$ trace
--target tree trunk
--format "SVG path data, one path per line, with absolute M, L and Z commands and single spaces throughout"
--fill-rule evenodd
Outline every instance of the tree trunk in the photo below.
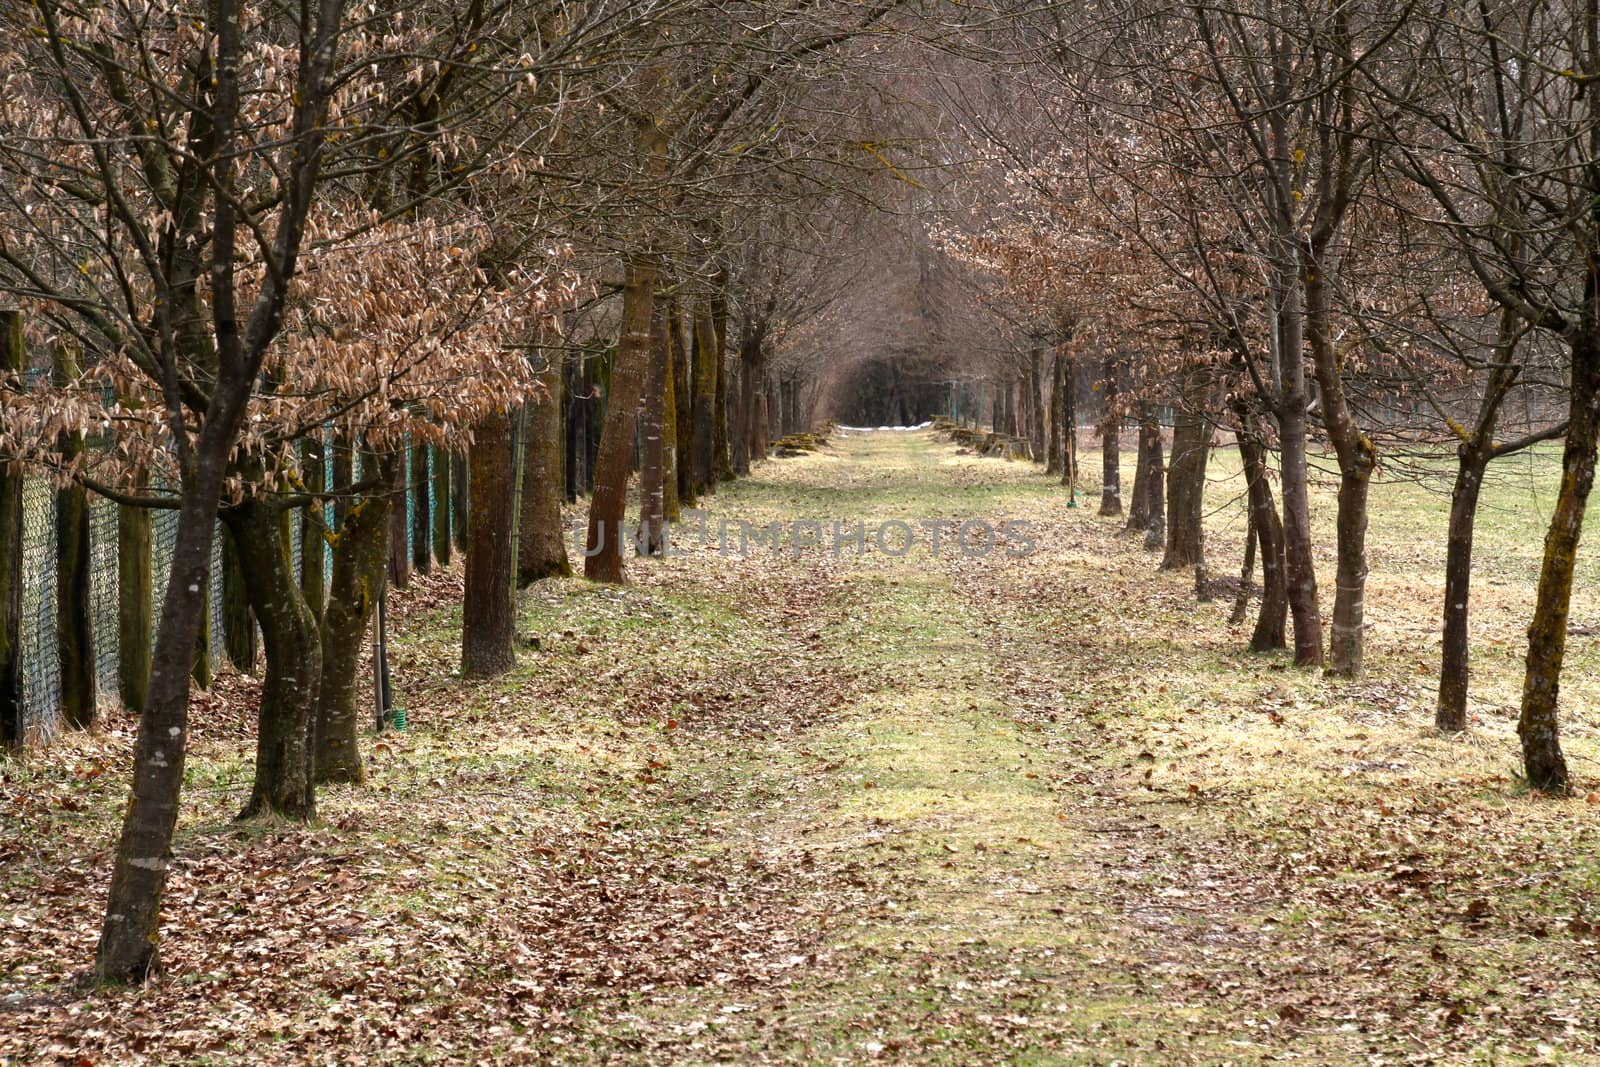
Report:
M 91 726 L 95 719 L 97 696 L 91 593 L 91 548 L 87 492 L 81 485 L 71 484 L 55 491 L 56 585 L 56 620 L 61 712 L 68 726 L 81 729 Z M 58 386 L 67 387 L 79 377 L 78 361 L 69 341 L 55 343 L 52 371 Z M 63 460 L 70 463 L 83 451 L 83 440 L 79 434 L 65 433 L 59 435 L 57 446 Z
M 180 499 L 176 539 L 152 657 L 148 692 L 135 743 L 133 782 L 118 844 L 105 918 L 97 951 L 96 972 L 101 981 L 140 981 L 159 970 L 159 908 L 165 885 L 184 772 L 190 675 L 210 568 L 212 537 L 231 435 L 219 444 L 220 427 L 210 422 L 202 432 L 193 473 L 185 479 Z
M 251 607 L 261 627 L 266 663 L 259 705 L 256 770 L 252 795 L 238 818 L 244 819 L 268 813 L 303 821 L 315 816 L 312 771 L 312 735 L 322 670 L 320 633 L 317 621 L 304 598 L 293 570 L 287 511 L 261 500 L 249 499 L 221 513 L 237 544 Z
M 314 780 L 318 783 L 361 783 L 365 777 L 358 741 L 362 717 L 357 706 L 361 654 L 372 615 L 383 590 L 388 552 L 389 519 L 394 497 L 380 492 L 369 495 L 350 509 L 334 540 L 330 594 L 320 627 L 322 665 L 315 720 Z M 381 457 L 368 453 L 367 465 L 378 468 L 380 481 L 390 485 L 403 464 L 396 453 Z
M 1337 505 L 1337 545 L 1336 591 L 1327 673 L 1333 676 L 1352 679 L 1361 677 L 1364 667 L 1364 589 L 1368 571 L 1365 549 L 1365 538 L 1368 525 L 1368 495 L 1375 454 L 1368 443 L 1360 448 L 1354 461 L 1342 465 Z
M 1121 414 L 1118 406 L 1117 365 L 1107 359 L 1105 370 L 1106 378 L 1103 392 L 1102 453 L 1103 486 L 1099 514 L 1103 516 L 1117 516 L 1123 513 L 1120 478 L 1120 442 Z
M 747 394 L 743 382 L 748 370 L 748 365 L 742 357 L 729 364 L 727 369 L 731 379 L 728 389 L 729 403 L 728 438 L 732 477 L 748 476 L 750 469 L 749 439 L 747 434 L 748 418 L 745 408 Z
M 704 300 L 696 301 L 693 317 L 694 330 L 693 349 L 694 383 L 691 409 L 692 491 L 696 497 L 712 490 L 716 473 L 716 440 L 717 364 L 714 329 L 709 303 Z
M 666 359 L 662 384 L 662 424 L 661 431 L 663 454 L 663 518 L 665 523 L 677 523 L 682 516 L 678 491 L 680 458 L 678 450 L 677 399 L 677 365 L 681 360 L 681 354 L 676 351 L 676 332 L 673 326 L 670 304 L 665 312 L 665 324 L 664 328 Z
M 1166 540 L 1166 518 L 1165 514 L 1166 482 L 1164 447 L 1160 422 L 1153 417 L 1141 427 L 1141 438 L 1148 438 L 1150 453 L 1150 464 L 1147 476 L 1145 502 L 1146 521 L 1144 545 L 1147 551 L 1161 550 Z
M 511 541 L 513 492 L 511 415 L 502 410 L 489 416 L 475 428 L 469 455 L 470 495 L 463 609 L 461 674 L 465 678 L 492 678 L 509 670 L 515 665 L 515 617 L 512 591 L 514 562 Z
M 611 402 L 611 372 L 615 359 L 616 346 L 613 345 L 599 357 L 590 361 L 592 365 L 589 377 L 591 399 L 586 408 L 584 427 L 584 495 L 592 496 L 597 475 L 601 439 L 604 432 L 606 416 Z M 632 441 L 629 445 L 630 471 Z
M 1202 407 L 1205 390 L 1192 382 L 1187 385 L 1174 417 L 1174 436 L 1170 465 L 1167 475 L 1167 533 L 1164 557 L 1161 564 L 1163 570 L 1204 565 L 1203 500 L 1211 431 L 1207 415 Z
M 256 622 L 251 611 L 241 558 L 232 531 L 224 528 L 222 535 L 222 617 L 224 633 L 224 646 L 230 661 L 235 668 L 245 673 L 254 673 L 258 654 Z
M 1476 512 L 1483 479 L 1489 458 L 1486 453 L 1463 444 L 1458 451 L 1458 471 L 1453 490 L 1447 537 L 1440 682 L 1436 712 L 1436 727 L 1442 731 L 1457 732 L 1466 729 L 1466 706 L 1469 687 L 1469 611 L 1472 559 Z
M 544 366 L 538 376 L 545 393 L 541 400 L 530 404 L 525 441 L 517 568 L 518 583 L 523 586 L 547 577 L 572 575 L 572 569 L 567 555 L 561 508 L 563 489 L 560 472 L 563 437 L 560 410 L 563 370 L 560 358 L 546 353 Z
M 432 520 L 433 524 L 432 539 L 436 561 L 439 567 L 446 568 L 451 564 L 453 546 L 451 525 L 451 477 L 452 457 L 437 447 L 432 450 L 431 464 L 433 491 Z
M 412 489 L 406 463 L 401 461 L 391 482 L 394 499 L 391 505 L 388 544 L 388 577 L 393 586 L 400 589 L 408 589 L 412 566 L 409 543 L 410 528 L 408 510 L 408 502 Z
M 1277 349 L 1283 383 L 1282 392 L 1273 410 L 1279 425 L 1282 502 L 1286 570 L 1290 611 L 1294 624 L 1294 663 L 1301 666 L 1319 666 L 1323 661 L 1323 644 L 1310 530 L 1306 452 L 1306 396 L 1302 350 L 1304 337 L 1297 281 L 1298 262 L 1292 260 L 1278 272 L 1286 277 L 1278 282 Z
M 1063 357 L 1064 363 L 1061 415 L 1063 426 L 1062 484 L 1069 488 L 1069 506 L 1076 507 L 1076 489 L 1078 476 L 1077 423 L 1075 401 L 1074 366 L 1071 358 Z
M 771 424 L 770 400 L 771 392 L 768 382 L 771 374 L 770 368 L 764 363 L 762 378 L 755 386 L 755 401 L 756 405 L 755 424 L 756 441 L 760 448 L 753 450 L 753 457 L 763 460 L 767 458 Z
M 1466 728 L 1466 706 L 1469 687 L 1469 609 L 1474 532 L 1477 504 L 1487 466 L 1497 453 L 1493 438 L 1501 405 L 1521 373 L 1514 354 L 1523 336 L 1521 316 L 1507 307 L 1502 312 L 1488 379 L 1481 395 L 1473 433 L 1458 447 L 1458 468 L 1448 529 L 1441 666 L 1436 725 L 1441 731 L 1458 732 Z
M 426 574 L 432 569 L 433 557 L 431 545 L 432 522 L 430 506 L 430 495 L 429 449 L 427 445 L 417 444 L 410 449 L 410 475 L 408 488 L 411 495 L 411 563 L 417 573 Z
M 564 461 L 564 480 L 567 502 L 574 503 L 584 495 L 585 484 L 587 428 L 585 422 L 590 405 L 589 388 L 584 370 L 587 360 L 581 350 L 576 353 L 576 358 L 568 358 L 563 369 L 564 384 L 563 403 L 566 411 Z
M 674 356 L 673 362 L 675 411 L 676 447 L 679 506 L 693 508 L 697 502 L 697 496 L 694 490 L 693 413 L 694 376 L 695 364 L 692 332 L 684 329 L 684 318 L 675 300 L 668 304 L 668 324 Z
M 1159 427 L 1154 418 L 1149 404 L 1141 401 L 1139 405 L 1138 444 L 1135 475 L 1131 494 L 1125 531 L 1135 531 L 1142 533 L 1147 529 L 1149 518 L 1149 480 L 1152 464 L 1160 462 L 1161 441 Z
M 149 691 L 153 607 L 152 518 L 148 508 L 118 505 L 118 612 L 119 694 L 124 707 L 135 712 L 144 711 Z M 142 488 L 145 482 L 141 477 L 136 484 Z
M 669 366 L 669 345 L 665 309 L 658 301 L 652 309 L 651 332 L 651 348 L 645 385 L 641 426 L 642 440 L 639 488 L 639 512 L 636 552 L 649 556 L 661 555 L 664 545 L 664 516 L 665 510 L 663 420 L 665 384 Z
M 728 435 L 729 381 L 729 370 L 726 358 L 727 308 L 723 294 L 727 279 L 723 273 L 717 280 L 717 289 L 711 303 L 713 350 L 713 364 L 715 368 L 712 486 L 719 482 L 731 480 L 733 476 Z
M 763 382 L 766 376 L 766 355 L 762 337 L 747 325 L 741 356 L 743 367 L 741 375 L 741 410 L 743 422 L 742 433 L 746 442 L 745 448 L 749 463 L 766 460 L 766 424 L 763 400 L 764 394 Z M 748 474 L 748 463 L 744 473 Z
M 470 494 L 470 476 L 467 455 L 453 452 L 450 458 L 451 527 L 454 549 L 457 553 L 465 554 L 467 550 Z
M 1254 429 L 1249 416 L 1242 415 L 1238 443 L 1245 474 L 1252 528 L 1259 543 L 1263 581 L 1262 599 L 1250 645 L 1252 651 L 1263 652 L 1286 647 L 1286 628 L 1288 597 L 1282 526 L 1272 495 L 1264 449 L 1258 430 Z
M 1046 451 L 1045 432 L 1045 419 L 1041 399 L 1043 392 L 1040 350 L 1036 347 L 1031 349 L 1027 383 L 1028 397 L 1027 404 L 1030 446 L 1034 460 L 1039 461 Z
M 1331 296 L 1326 278 L 1331 268 L 1318 247 L 1312 250 L 1310 268 L 1303 273 L 1306 299 L 1306 334 L 1321 395 L 1321 417 L 1341 466 L 1336 525 L 1336 588 L 1327 671 L 1332 676 L 1357 679 L 1363 671 L 1364 622 L 1364 591 L 1368 570 L 1364 545 L 1368 522 L 1368 489 L 1377 458 L 1372 442 L 1358 427 L 1346 401 L 1342 373 L 1342 359 L 1331 337 Z
M 330 477 L 329 486 L 332 502 L 327 514 L 332 518 L 328 530 L 335 531 L 341 527 L 353 505 L 351 494 L 355 481 L 355 460 L 353 451 L 347 438 L 342 435 L 335 435 L 332 440 L 329 465 Z
M 512 498 L 510 512 L 510 575 L 512 583 L 513 615 L 515 610 L 515 592 L 522 587 L 519 576 L 524 493 L 524 489 L 528 474 L 528 443 L 531 432 L 531 402 L 525 400 L 511 411 L 509 428 L 512 452 L 511 471 Z
M 0 748 L 15 748 L 23 741 L 22 645 L 21 641 L 23 533 L 23 477 L 21 471 L 8 464 L 0 464 Z M 0 309 L 0 389 L 21 391 L 25 364 L 23 314 L 20 310 Z M 0 406 L 0 428 L 3 428 L 4 408 Z
M 209 583 L 201 592 L 201 615 L 196 642 L 192 651 L 191 664 L 191 676 L 196 685 L 203 691 L 210 690 L 214 681 L 214 661 L 212 653 L 213 620 L 212 601 L 213 591 Z
M 622 545 L 629 476 L 629 454 L 638 417 L 638 404 L 651 354 L 651 327 L 657 268 L 653 255 L 641 252 L 630 257 L 624 288 L 622 330 L 613 371 L 605 424 L 597 465 L 594 495 L 590 509 L 586 543 L 585 576 L 592 580 L 620 584 L 624 577 Z M 695 442 L 709 450 L 710 436 L 707 432 L 702 443 L 699 433 Z M 696 458 L 709 462 L 708 454 Z M 714 389 L 714 383 L 707 382 L 708 389 Z
M 1058 476 L 1062 473 L 1063 455 L 1063 425 L 1061 415 L 1063 408 L 1063 377 L 1065 361 L 1059 352 L 1052 356 L 1051 379 L 1049 394 L 1049 405 L 1046 419 L 1048 436 L 1047 453 L 1047 476 Z
M 1568 772 L 1559 741 L 1558 706 L 1559 682 L 1567 633 L 1572 583 L 1587 499 L 1593 484 L 1600 419 L 1600 334 L 1589 326 L 1571 343 L 1571 376 L 1568 427 L 1564 442 L 1562 481 L 1547 533 L 1533 619 L 1529 628 L 1529 642 L 1518 732 L 1521 738 L 1526 776 L 1531 787 L 1555 794 L 1568 789 Z
M 781 391 L 783 399 L 783 410 L 782 424 L 784 434 L 803 432 L 804 428 L 802 424 L 800 398 L 800 382 L 797 371 L 781 381 Z

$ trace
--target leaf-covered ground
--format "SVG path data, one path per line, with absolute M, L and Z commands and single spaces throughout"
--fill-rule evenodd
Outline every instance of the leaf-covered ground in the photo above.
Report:
M 1190 575 L 1156 573 L 1154 558 L 1030 466 L 964 456 L 928 433 L 838 436 L 827 453 L 773 463 L 708 499 L 708 543 L 684 531 L 676 559 L 635 562 L 625 590 L 546 582 L 525 593 L 519 670 L 492 685 L 456 681 L 458 576 L 422 577 L 401 599 L 397 667 L 411 728 L 372 743 L 368 785 L 324 792 L 316 826 L 233 825 L 249 784 L 251 679 L 233 677 L 199 700 L 186 806 L 165 916 L 165 979 L 138 991 L 84 991 L 127 774 L 131 719 L 0 766 L 0 1063 L 1056 1062 L 1107 1064 L 1600 1062 L 1600 806 L 1586 797 L 1600 779 L 1600 567 L 1585 555 L 1563 697 L 1578 797 L 1529 797 L 1515 781 L 1517 668 L 1553 467 L 1546 455 L 1504 472 L 1486 501 L 1476 599 L 1473 729 L 1451 740 L 1430 731 L 1445 501 L 1424 485 L 1387 484 L 1376 490 L 1368 679 L 1347 685 L 1242 652 L 1245 631 L 1228 627 L 1229 597 L 1196 604 Z M 1235 466 L 1219 453 L 1207 502 L 1213 574 L 1236 573 L 1243 528 Z M 937 557 L 921 520 L 1028 520 L 1036 552 L 963 555 L 946 526 Z M 824 543 L 798 552 L 719 552 L 719 523 L 817 520 Z M 907 522 L 918 538 L 908 554 L 833 546 L 832 522 Z M 1317 521 L 1331 549 L 1331 507 L 1322 493 Z

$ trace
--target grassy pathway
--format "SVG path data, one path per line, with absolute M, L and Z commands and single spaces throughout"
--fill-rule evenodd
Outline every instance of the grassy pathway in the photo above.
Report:
M 424 580 L 404 599 L 398 669 L 414 729 L 376 744 L 367 787 L 326 792 L 317 827 L 233 827 L 227 820 L 249 782 L 248 683 L 202 706 L 164 951 L 174 976 L 145 992 L 78 995 L 67 983 L 87 963 L 125 771 L 128 723 L 41 755 L 0 782 L 0 811 L 13 821 L 0 882 L 0 931 L 0 972 L 0 1062 L 354 1062 L 1457 1063 L 1596 1062 L 1600 1003 L 1600 805 L 1530 799 L 1515 788 L 1510 726 L 1498 710 L 1514 687 L 1514 656 L 1483 655 L 1475 730 L 1458 742 L 1432 736 L 1418 634 L 1429 633 L 1429 529 L 1408 497 L 1393 541 L 1379 542 L 1370 679 L 1348 687 L 1241 653 L 1223 602 L 1196 605 L 1186 575 L 1157 575 L 1147 554 L 1028 466 L 967 457 L 927 433 L 837 437 L 830 453 L 773 463 L 708 500 L 708 543 L 680 535 L 680 557 L 634 563 L 626 590 L 552 581 L 525 593 L 521 618 L 538 641 L 513 674 L 486 686 L 453 680 L 458 574 Z M 1530 574 L 1518 531 L 1489 526 L 1488 619 L 1514 618 Z M 817 521 L 824 543 L 802 551 L 719 553 L 720 522 Z M 955 523 L 1027 520 L 1037 551 L 966 556 L 950 543 Z M 832 523 L 907 522 L 919 540 L 908 554 L 832 549 Z M 1230 568 L 1238 513 L 1219 482 L 1210 521 L 1214 569 Z M 1595 648 L 1576 643 L 1575 707 L 1595 698 Z M 1591 720 L 1576 714 L 1570 744 L 1580 767 L 1600 755 Z M 948 520 L 937 557 L 921 520 Z

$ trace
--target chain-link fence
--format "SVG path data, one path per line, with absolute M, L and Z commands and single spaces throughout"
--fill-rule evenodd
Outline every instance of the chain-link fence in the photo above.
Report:
M 59 717 L 61 691 L 56 623 L 56 586 L 57 562 L 54 496 L 46 481 L 29 479 L 24 482 L 23 497 L 20 648 L 23 702 L 22 733 L 24 737 L 47 741 L 55 732 Z
M 46 479 L 26 478 L 23 492 L 21 614 L 19 630 L 23 686 L 22 736 L 31 743 L 48 743 L 60 730 L 62 683 L 58 630 L 56 493 Z M 120 657 L 119 606 L 119 505 L 105 498 L 92 498 L 89 511 L 90 573 L 89 608 L 98 699 L 104 707 L 119 701 Z M 168 508 L 151 512 L 151 633 L 157 628 L 178 530 L 178 513 Z M 223 529 L 219 522 L 213 536 L 209 598 L 209 648 L 214 665 L 226 662 L 223 577 Z M 451 507 L 451 500 L 434 498 L 433 464 L 449 461 L 428 451 L 427 462 L 415 463 L 407 450 L 406 532 L 408 556 L 414 547 L 414 518 L 418 493 L 428 493 L 428 510 Z M 300 521 L 291 522 L 295 573 L 303 576 L 303 538 Z M 323 541 L 325 582 L 332 577 L 332 547 Z

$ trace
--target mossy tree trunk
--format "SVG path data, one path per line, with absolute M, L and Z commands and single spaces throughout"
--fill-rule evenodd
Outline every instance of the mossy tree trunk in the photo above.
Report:
M 260 698 L 255 782 L 240 819 L 269 814 L 306 821 L 315 816 L 312 768 L 313 734 L 322 669 L 320 629 L 294 575 L 288 511 L 267 500 L 248 499 L 221 512 L 236 542 L 251 607 L 260 625 L 265 655 L 265 668 Z
M 314 782 L 360 783 L 365 778 L 359 745 L 361 717 L 357 705 L 361 653 L 376 604 L 384 588 L 392 494 L 379 492 L 352 505 L 333 540 L 333 562 L 328 604 L 320 620 L 319 638 L 323 654 L 315 717 Z M 368 461 L 386 485 L 391 482 L 402 463 L 397 453 L 378 456 L 368 453 Z
M 1562 480 L 1547 533 L 1529 641 L 1518 730 L 1522 745 L 1525 771 L 1530 786 L 1547 792 L 1564 793 L 1569 787 L 1568 769 L 1559 743 L 1558 698 L 1576 559 L 1588 497 L 1595 475 L 1597 436 L 1600 432 L 1600 325 L 1588 321 L 1577 331 L 1571 343 L 1571 373 L 1568 422 L 1563 449 Z M 1591 292 L 1600 288 L 1591 279 Z

